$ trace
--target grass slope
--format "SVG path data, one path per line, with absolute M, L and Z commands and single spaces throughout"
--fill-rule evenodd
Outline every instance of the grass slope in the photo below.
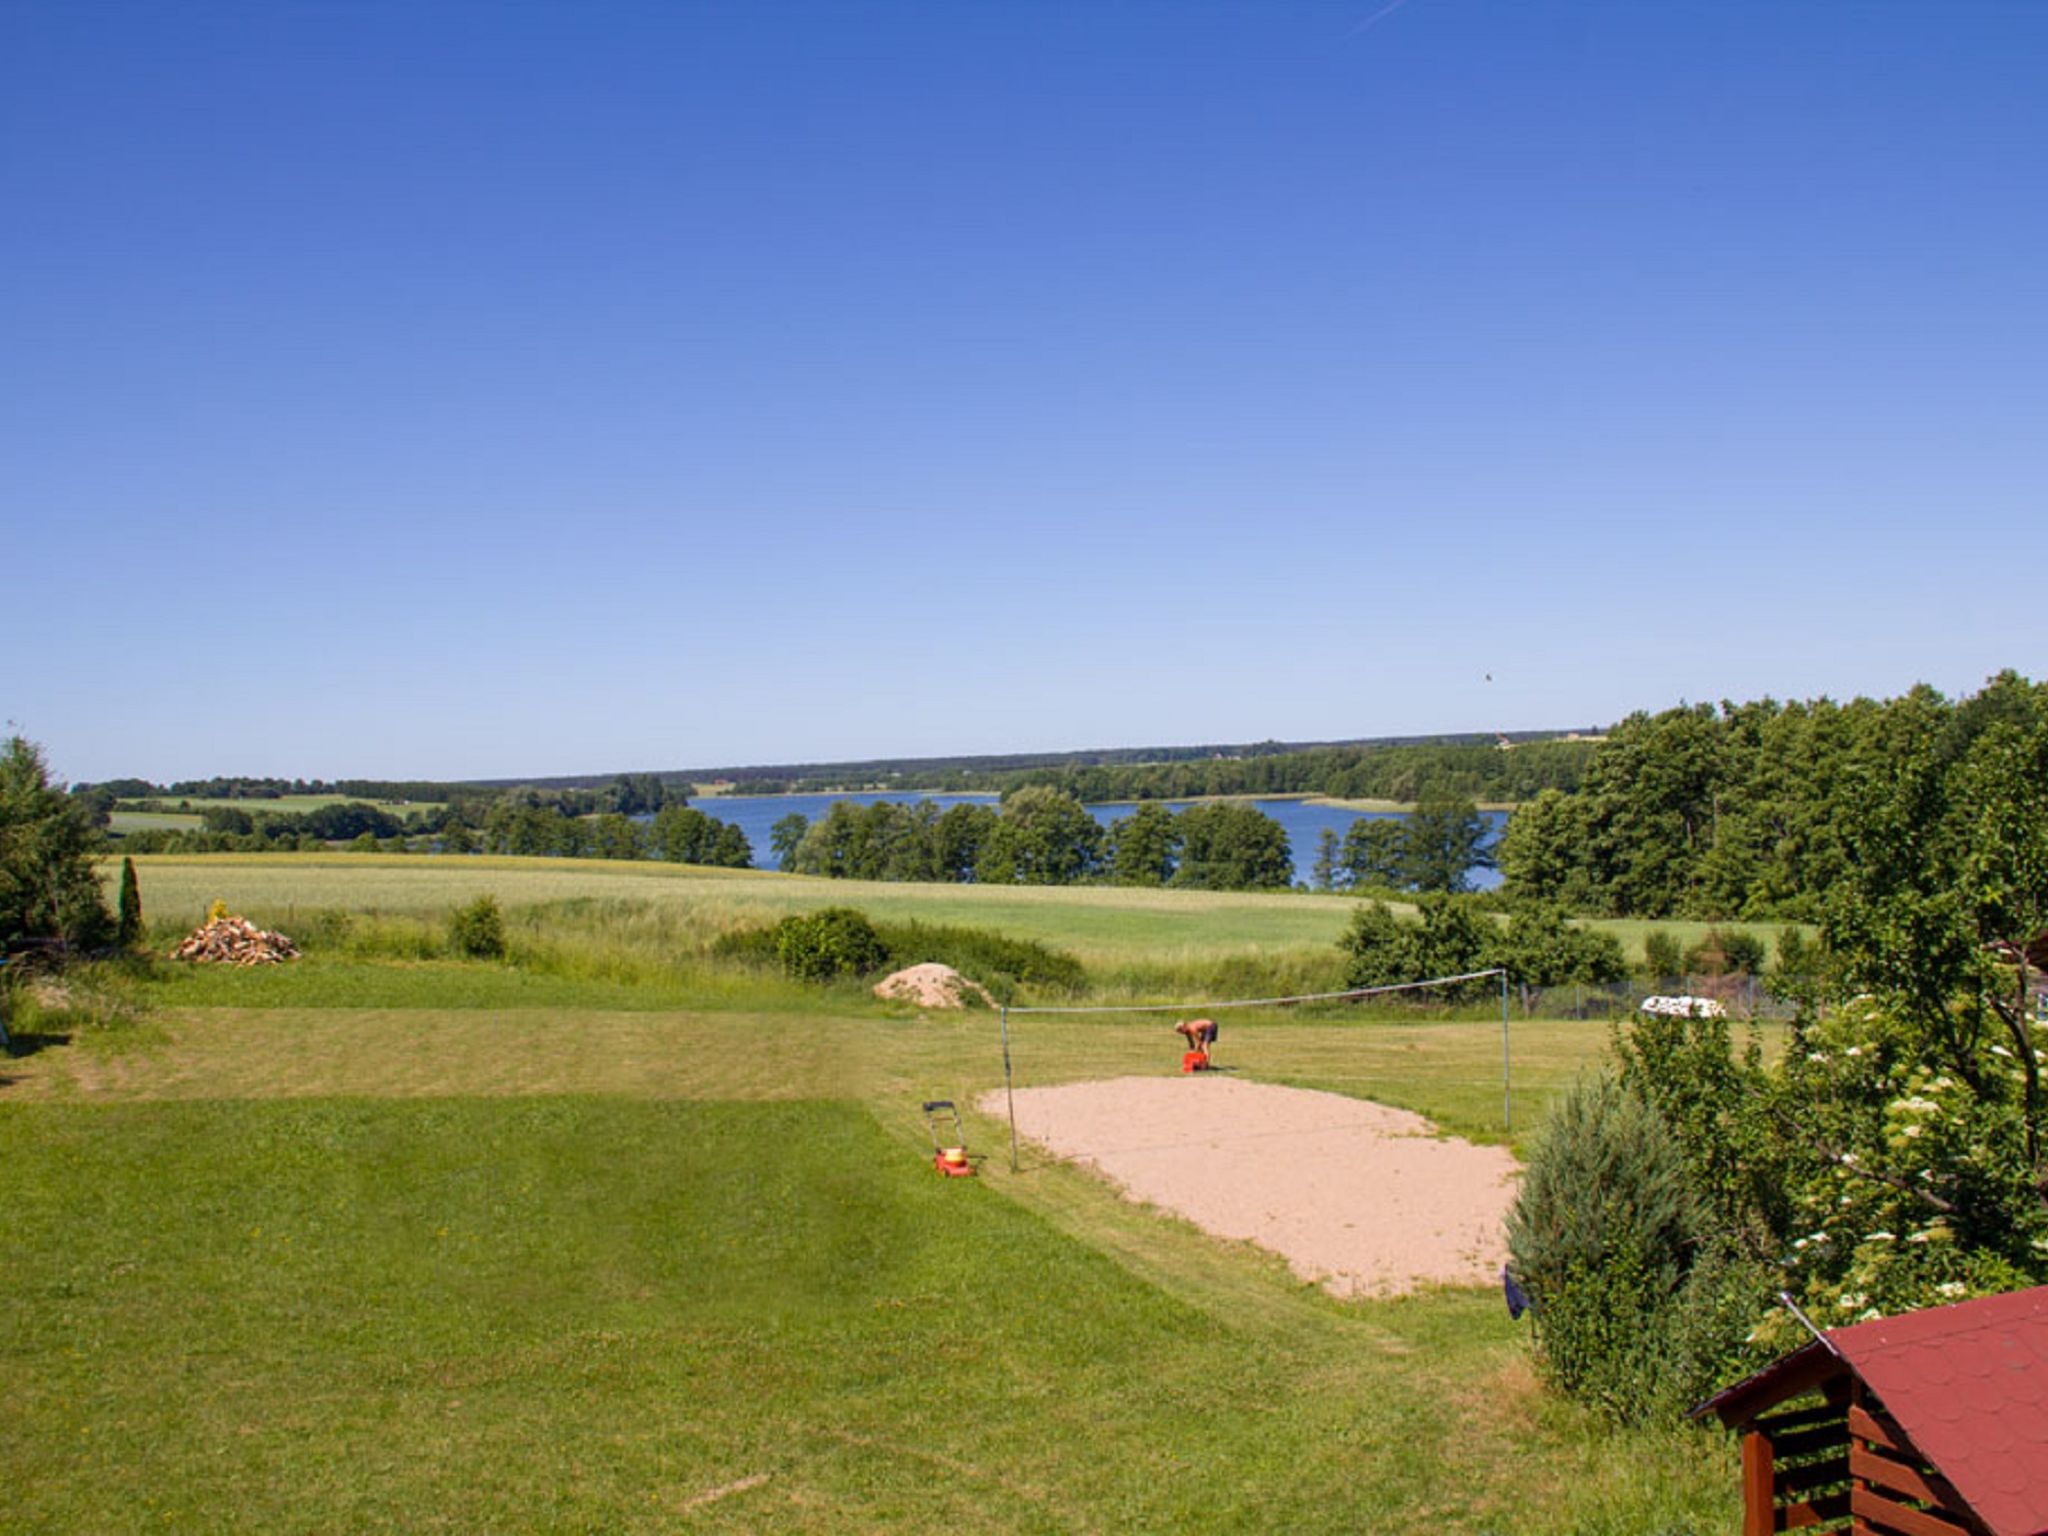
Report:
M 338 949 L 276 971 L 173 972 L 129 983 L 153 1009 L 126 1028 L 39 1035 L 0 1069 L 0 1157 L 11 1174 L 3 1250 L 14 1309 L 0 1340 L 1 1527 L 26 1530 L 852 1530 L 1369 1529 L 1547 1533 L 1708 1532 L 1734 1520 L 1729 1448 L 1705 1434 L 1614 1435 L 1536 1388 L 1522 1336 L 1486 1290 L 1341 1304 L 1294 1280 L 1277 1259 L 1131 1205 L 1076 1168 L 992 1157 L 979 1181 L 940 1181 L 927 1167 L 921 1099 L 969 1099 L 1002 1077 L 993 1016 L 922 1018 L 860 995 L 682 969 L 646 976 L 406 959 Z M 1256 1076 L 1369 1094 L 1498 1137 L 1498 1025 L 1278 1013 L 1227 1022 L 1222 1059 Z M 1019 1015 L 1013 1040 L 1020 1083 L 1173 1069 L 1179 1046 L 1161 1019 Z M 563 872 L 324 860 L 247 866 L 322 909 L 347 905 L 370 882 Z M 1516 1021 L 1518 1122 L 1603 1048 L 1598 1026 Z M 641 922 L 639 903 L 545 909 L 534 942 L 581 942 L 591 921 Z M 1041 893 L 1048 926 L 1084 933 L 1119 893 Z M 734 877 L 596 868 L 669 891 L 714 892 Z M 446 889 L 401 889 L 388 910 L 434 911 Z M 191 878 L 204 893 L 244 864 L 206 860 Z M 998 1152 L 1001 1125 L 970 1114 L 970 1144 Z

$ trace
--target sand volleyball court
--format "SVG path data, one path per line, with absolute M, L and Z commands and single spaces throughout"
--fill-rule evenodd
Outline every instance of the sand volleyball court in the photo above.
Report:
M 1018 1134 L 1058 1158 L 1096 1169 L 1132 1199 L 1171 1211 L 1217 1237 L 1249 1241 L 1283 1256 L 1297 1274 L 1344 1296 L 1393 1296 L 1427 1283 L 1478 1284 L 1495 1282 L 1506 1254 L 1502 1226 L 1519 1168 L 1508 1151 L 1438 1135 L 1432 1123 L 1413 1113 L 1329 1093 L 1264 1084 L 1219 1073 L 1169 1078 L 1139 1077 L 1016 1090 Z M 979 1101 L 985 1114 L 1005 1115 L 1004 1095 L 999 1089 Z

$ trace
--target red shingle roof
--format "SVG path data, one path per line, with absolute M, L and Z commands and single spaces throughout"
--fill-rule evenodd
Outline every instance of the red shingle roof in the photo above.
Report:
M 2048 1531 L 2048 1286 L 1845 1327 L 1828 1333 L 1831 1342 L 1915 1443 L 1998 1536 L 2035 1536 Z
M 1729 1426 L 1743 1425 L 1773 1405 L 1815 1387 L 1845 1366 L 1862 1379 L 1902 1430 L 1997 1536 L 2048 1536 L 2048 1286 L 1842 1327 L 1702 1404 L 1695 1412 L 1715 1411 Z

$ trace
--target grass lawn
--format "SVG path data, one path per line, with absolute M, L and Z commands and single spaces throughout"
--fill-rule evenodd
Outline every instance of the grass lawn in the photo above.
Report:
M 1338 1302 L 1292 1278 L 1277 1259 L 1132 1206 L 1076 1168 L 992 1157 L 980 1181 L 939 1180 L 926 1163 L 922 1098 L 970 1099 L 1002 1079 L 994 1015 L 923 1018 L 844 992 L 738 980 L 755 994 L 692 997 L 686 972 L 651 1006 L 633 979 L 557 974 L 521 1002 L 499 989 L 509 966 L 315 954 L 291 968 L 180 974 L 134 984 L 151 1008 L 137 1024 L 28 1040 L 29 1053 L 0 1063 L 0 1156 L 11 1173 L 4 1246 L 13 1310 L 0 1342 L 0 1528 L 28 1530 L 870 1530 L 1349 1529 L 1580 1533 L 1721 1531 L 1735 1521 L 1734 1460 L 1723 1440 L 1694 1432 L 1616 1435 L 1539 1389 L 1521 1334 L 1492 1291 L 1439 1290 L 1396 1301 Z M 1252 1076 L 1364 1094 L 1434 1114 L 1451 1130 L 1500 1137 L 1499 1024 L 1232 1015 L 1220 1059 Z M 341 907 L 374 886 L 393 911 L 445 906 L 451 879 L 554 879 L 523 866 L 320 858 L 287 870 L 275 862 L 144 860 L 145 900 L 168 865 L 203 904 L 246 870 L 306 905 Z M 1017 1015 L 1013 1041 L 1020 1084 L 1174 1068 L 1179 1046 L 1160 1019 Z M 1599 1025 L 1515 1021 L 1517 1129 L 1605 1045 Z M 577 867 L 710 900 L 768 878 Z M 1122 916 L 1092 891 L 1022 903 L 1067 935 Z M 958 895 L 936 891 L 917 917 L 960 921 Z M 970 1114 L 970 1144 L 998 1152 L 1002 1127 Z M 1109 952 L 1134 952 L 1143 926 L 1104 939 Z M 1196 898 L 1189 915 L 1206 922 L 1231 899 Z M 363 1006 L 379 990 L 426 1002 Z

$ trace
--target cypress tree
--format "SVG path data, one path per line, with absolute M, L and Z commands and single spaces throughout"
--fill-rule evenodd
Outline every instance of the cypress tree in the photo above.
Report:
M 132 858 L 124 856 L 118 902 L 117 942 L 125 948 L 134 946 L 142 937 L 142 909 L 137 876 Z

